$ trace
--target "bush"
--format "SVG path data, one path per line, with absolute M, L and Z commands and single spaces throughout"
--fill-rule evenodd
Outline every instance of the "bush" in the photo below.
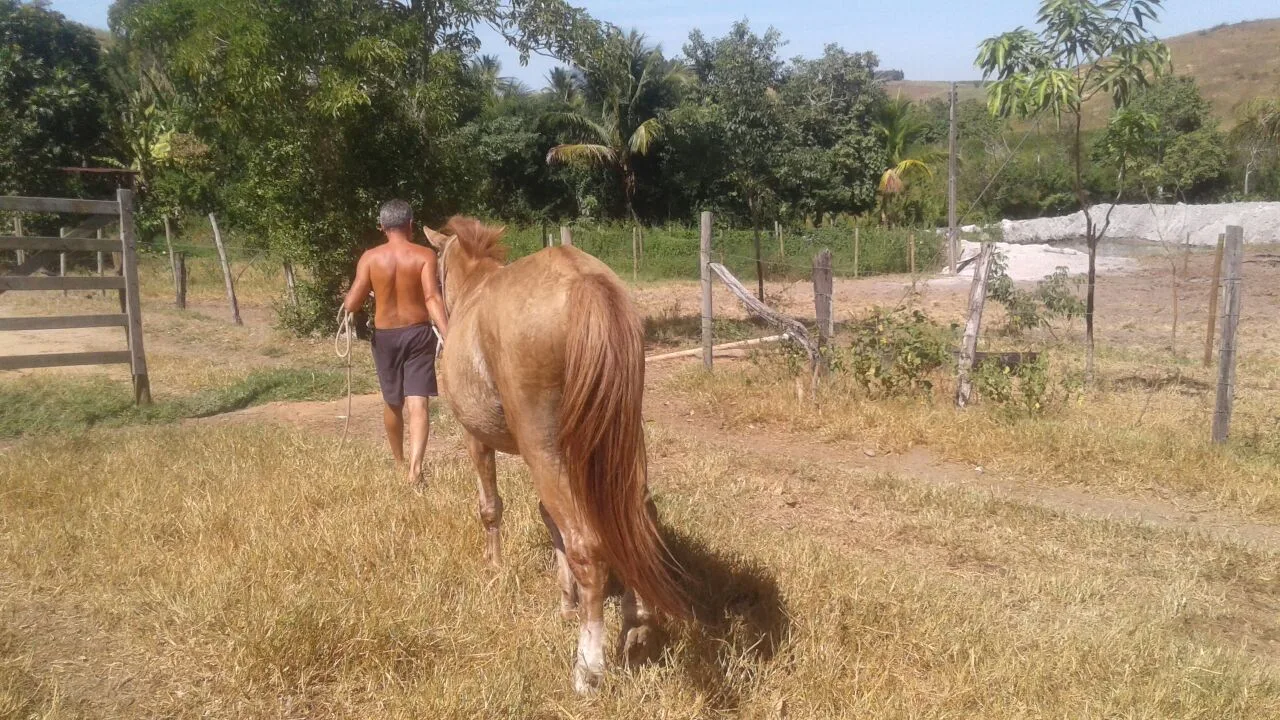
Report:
M 1003 254 L 996 252 L 993 258 L 990 278 L 988 284 L 987 297 L 1003 305 L 1006 311 L 1006 319 L 1002 332 L 1007 335 L 1018 336 L 1029 330 L 1050 326 L 1051 321 L 1058 319 L 1070 320 L 1084 314 L 1085 305 L 1075 294 L 1067 268 L 1061 267 L 1038 283 L 1034 291 L 1019 290 L 1007 273 L 1007 259 Z
M 847 355 L 833 359 L 833 369 L 847 371 L 861 385 L 869 391 L 881 394 L 929 393 L 933 388 L 932 373 L 953 361 L 950 349 L 957 327 L 944 328 L 919 311 L 897 312 L 876 308 L 871 315 L 853 326 L 854 336 Z
M 1020 413 L 1037 415 L 1066 403 L 1075 392 L 1075 386 L 1066 378 L 1055 383 L 1051 377 L 1048 365 L 1043 356 L 1038 356 L 1033 360 L 1026 360 L 1011 368 L 991 359 L 975 367 L 973 375 L 974 386 L 982 399 Z

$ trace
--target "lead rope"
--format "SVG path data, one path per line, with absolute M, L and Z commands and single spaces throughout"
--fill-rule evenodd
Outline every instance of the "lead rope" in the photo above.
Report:
M 353 320 L 354 316 L 343 307 L 338 314 L 338 328 L 335 334 L 334 343 L 335 356 L 346 361 L 346 413 L 338 450 L 341 451 L 348 433 L 352 409 L 352 368 L 351 349 L 352 337 L 354 333 Z

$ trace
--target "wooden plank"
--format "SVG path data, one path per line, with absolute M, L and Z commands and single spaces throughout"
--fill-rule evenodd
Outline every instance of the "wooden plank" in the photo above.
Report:
M 19 291 L 76 290 L 124 289 L 125 285 L 123 277 L 30 277 L 0 276 L 0 291 L 14 290 Z
M 151 405 L 151 396 L 144 347 L 140 303 L 140 286 L 137 272 L 136 231 L 133 215 L 133 195 L 130 190 L 118 189 L 117 194 L 122 250 L 122 275 L 125 282 L 126 309 L 128 320 L 127 331 L 136 405 Z
M 1243 228 L 1238 226 L 1227 226 L 1225 236 L 1224 312 L 1219 354 L 1219 378 L 1212 429 L 1213 443 L 1224 443 L 1228 439 L 1232 415 L 1236 377 L 1237 333 L 1241 310 L 1242 294 Z
M 128 364 L 132 361 L 130 351 L 105 351 L 103 352 L 56 353 L 34 355 L 22 355 L 0 356 L 0 371 L 9 370 L 90 365 Z
M 722 354 L 726 351 L 739 350 L 768 343 L 779 342 L 787 338 L 784 334 L 742 341 L 737 341 L 715 346 L 711 349 L 714 354 Z M 646 357 L 646 363 L 689 357 L 693 357 L 704 352 L 703 348 L 690 349 Z
M 62 316 L 32 317 L 14 317 L 0 318 L 0 331 L 48 330 L 82 328 L 111 327 L 127 327 L 127 316 L 119 314 L 101 314 L 99 315 Z
M 972 400 L 972 387 L 971 372 L 974 366 L 982 316 L 994 247 L 993 243 L 983 243 L 974 271 L 969 302 L 969 314 L 964 333 L 958 364 L 958 377 L 956 403 L 958 407 L 965 408 Z
M 700 217 L 700 269 L 701 291 L 701 327 L 702 355 L 704 367 L 709 370 L 712 368 L 713 349 L 713 314 L 711 273 L 710 269 L 713 216 L 711 212 L 703 211 Z
M 572 246 L 573 242 L 571 229 L 567 226 L 560 226 L 560 230 L 561 246 Z
M 814 371 L 821 359 L 817 344 L 812 340 L 803 324 L 793 318 L 775 311 L 752 295 L 730 271 L 719 263 L 709 263 L 708 267 L 739 300 L 748 312 L 768 322 L 799 345 L 806 351 Z
M 118 213 L 118 203 L 109 201 L 59 198 L 9 196 L 0 196 L 0 211 L 18 212 L 114 215 Z
M 108 239 L 69 237 L 26 237 L 0 236 L 0 249 L 7 250 L 27 250 L 40 251 L 44 250 L 64 252 L 69 251 L 96 251 L 111 252 L 119 250 L 119 242 Z

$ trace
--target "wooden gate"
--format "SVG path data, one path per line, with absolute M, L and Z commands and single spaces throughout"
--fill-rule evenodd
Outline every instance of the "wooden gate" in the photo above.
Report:
M 61 237 L 0 236 L 0 250 L 17 251 L 20 262 L 12 274 L 0 276 L 0 291 L 83 290 L 118 290 L 120 294 L 120 314 L 0 318 L 0 331 L 41 330 L 105 327 L 125 328 L 127 351 L 56 353 L 0 356 L 0 370 L 83 365 L 128 364 L 131 369 L 135 403 L 150 404 L 151 396 L 143 342 L 132 191 L 120 189 L 116 201 L 0 196 L 0 211 L 23 213 L 52 213 L 97 216 L 117 216 L 119 221 L 119 240 L 70 236 Z M 121 260 L 116 275 L 93 277 L 42 277 L 32 275 L 53 258 L 42 253 L 59 253 L 69 251 L 89 251 L 118 253 Z

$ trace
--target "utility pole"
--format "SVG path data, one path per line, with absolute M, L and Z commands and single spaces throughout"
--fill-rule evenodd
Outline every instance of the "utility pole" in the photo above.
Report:
M 948 261 L 951 273 L 955 275 L 958 253 L 958 223 L 956 201 L 957 167 L 957 121 L 956 117 L 957 107 L 957 84 L 952 81 L 950 89 L 948 183 L 947 189 L 948 195 Z

